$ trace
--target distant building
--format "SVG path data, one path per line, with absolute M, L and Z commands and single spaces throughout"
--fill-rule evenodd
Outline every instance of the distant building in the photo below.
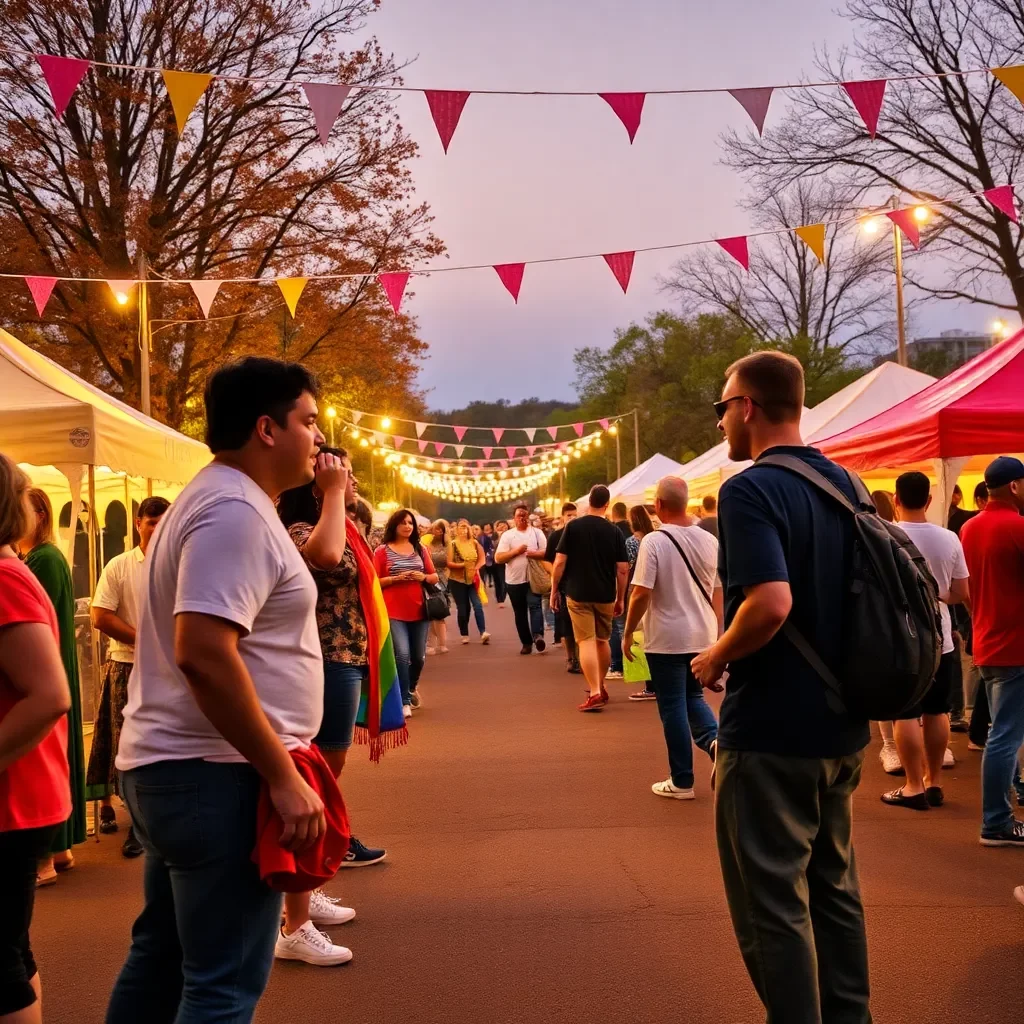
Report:
M 908 363 L 912 366 L 933 362 L 946 368 L 946 372 L 950 372 L 987 349 L 1002 338 L 1003 334 L 977 334 L 957 329 L 942 331 L 939 336 L 916 339 L 907 343 Z M 895 361 L 897 357 L 896 350 L 875 358 L 873 365 L 877 366 L 886 361 Z

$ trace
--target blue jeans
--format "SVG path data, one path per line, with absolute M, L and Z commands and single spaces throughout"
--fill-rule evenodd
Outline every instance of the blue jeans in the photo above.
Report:
M 321 726 L 313 741 L 321 750 L 332 751 L 348 750 L 352 745 L 363 680 L 369 676 L 369 665 L 359 665 L 337 662 L 324 662 L 324 711 Z
M 982 835 L 995 834 L 1007 831 L 1012 827 L 1014 817 L 1009 798 L 1009 790 L 1017 775 L 1017 753 L 1024 740 L 1024 666 L 1009 667 L 979 667 L 986 688 L 992 720 L 982 760 Z
M 550 595 L 542 595 L 542 610 L 545 626 L 553 632 L 556 630 L 556 617 L 555 612 L 551 609 L 550 600 Z
M 613 617 L 610 640 L 611 656 L 610 671 L 619 673 L 623 673 L 623 655 L 622 651 L 623 631 L 625 623 L 625 617 Z
M 506 585 L 507 593 L 513 608 L 516 628 L 522 646 L 532 646 L 535 637 L 543 637 L 544 627 L 541 596 L 533 593 L 528 583 Z
M 694 654 L 668 654 L 646 653 L 651 679 L 649 687 L 655 692 L 667 747 L 672 781 L 675 786 L 686 789 L 692 788 L 694 780 L 691 739 L 701 749 L 711 756 L 711 745 L 717 738 L 719 726 L 712 710 L 705 700 L 702 687 L 689 669 Z
M 135 833 L 145 848 L 144 891 L 145 905 L 132 927 L 132 946 L 112 993 L 106 1016 L 106 1024 L 248 1024 L 270 975 L 283 898 L 261 881 L 251 855 L 256 842 L 256 819 L 261 780 L 250 764 L 221 764 L 195 759 L 157 762 L 120 774 L 121 794 L 130 811 Z
M 390 624 L 403 704 L 411 705 L 411 694 L 416 688 L 425 662 L 427 637 L 429 629 L 429 621 L 425 619 L 417 621 L 406 621 L 391 619 Z
M 458 625 L 461 636 L 469 636 L 469 630 L 470 608 L 472 608 L 478 630 L 481 635 L 486 631 L 486 624 L 483 606 L 476 588 L 472 585 L 449 579 L 449 589 L 454 598 L 456 604 Z

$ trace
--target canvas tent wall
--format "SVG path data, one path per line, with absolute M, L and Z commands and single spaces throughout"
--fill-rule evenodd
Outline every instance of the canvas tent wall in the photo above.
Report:
M 662 477 L 670 475 L 682 475 L 683 465 L 661 454 L 656 454 L 609 485 L 612 503 L 621 501 L 630 506 L 644 503 L 649 489 L 654 488 Z M 588 496 L 583 496 L 575 501 L 581 514 L 589 508 Z

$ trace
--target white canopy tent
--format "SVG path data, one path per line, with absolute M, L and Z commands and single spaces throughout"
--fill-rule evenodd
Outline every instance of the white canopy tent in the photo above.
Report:
M 612 483 L 608 485 L 612 503 L 621 501 L 630 506 L 645 503 L 647 491 L 655 487 L 660 479 L 666 476 L 683 474 L 684 466 L 666 456 L 657 453 Z M 580 512 L 584 514 L 589 508 L 589 502 L 586 495 L 575 501 Z

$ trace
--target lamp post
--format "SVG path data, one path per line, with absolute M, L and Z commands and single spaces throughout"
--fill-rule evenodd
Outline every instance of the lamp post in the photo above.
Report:
M 329 405 L 326 410 L 326 415 L 328 419 L 329 427 L 330 444 L 332 448 L 335 447 L 335 419 L 337 415 L 337 411 L 335 407 Z
M 148 269 L 145 253 L 140 251 L 138 258 L 138 287 L 139 341 L 141 353 L 141 411 L 147 416 L 151 416 L 150 366 L 151 338 L 148 308 Z

